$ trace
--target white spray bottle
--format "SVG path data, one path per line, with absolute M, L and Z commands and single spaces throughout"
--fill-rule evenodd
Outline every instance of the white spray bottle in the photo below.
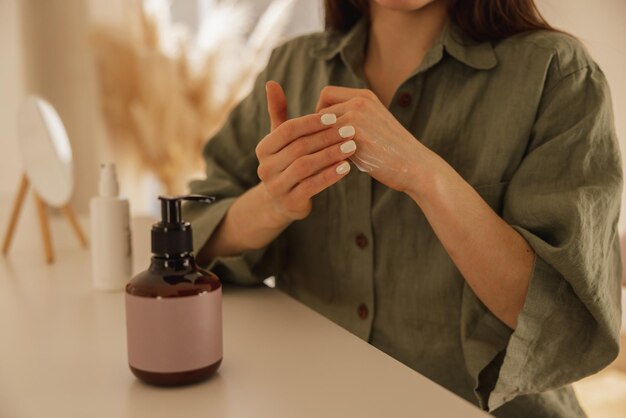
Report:
M 119 187 L 114 163 L 101 164 L 99 188 L 99 196 L 92 198 L 90 205 L 92 268 L 93 287 L 99 290 L 115 291 L 124 289 L 132 274 L 132 261 L 131 238 L 129 211 L 129 203 L 127 199 L 119 197 Z

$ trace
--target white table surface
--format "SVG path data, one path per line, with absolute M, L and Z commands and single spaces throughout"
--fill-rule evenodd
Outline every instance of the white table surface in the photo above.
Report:
M 31 233 L 28 248 L 17 248 L 6 258 L 0 258 L 0 418 L 96 417 L 244 417 L 429 417 L 486 417 L 485 413 L 356 337 L 278 290 L 263 287 L 227 289 L 224 296 L 224 360 L 218 374 L 203 383 L 178 388 L 161 388 L 145 385 L 133 376 L 127 366 L 124 303 L 123 293 L 102 293 L 91 289 L 90 252 L 80 249 L 66 223 L 54 224 L 53 235 L 57 259 L 52 266 L 45 265 L 36 229 L 24 227 L 22 219 L 16 234 Z M 148 223 L 134 223 L 136 268 L 143 268 L 147 258 Z

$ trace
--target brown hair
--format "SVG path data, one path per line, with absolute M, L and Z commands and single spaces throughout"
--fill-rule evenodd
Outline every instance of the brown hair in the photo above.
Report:
M 545 20 L 537 8 L 534 0 L 449 0 L 449 19 L 455 24 L 466 34 L 477 41 L 490 41 L 495 42 L 518 33 L 534 30 L 554 30 Z M 369 0 L 324 0 L 326 27 L 342 31 L 347 31 L 363 16 L 369 16 Z

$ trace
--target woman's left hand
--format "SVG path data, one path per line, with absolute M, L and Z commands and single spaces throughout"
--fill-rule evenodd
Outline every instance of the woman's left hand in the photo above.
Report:
M 535 258 L 535 253 L 526 240 L 491 208 L 468 182 L 457 173 L 445 160 L 422 144 L 403 127 L 370 90 L 336 87 L 324 87 L 317 106 L 317 112 L 337 114 L 337 127 L 351 125 L 355 129 L 354 140 L 357 144 L 356 153 L 349 158 L 368 171 L 372 177 L 389 187 L 405 193 L 412 198 L 421 209 L 436 235 L 475 294 L 495 315 L 513 330 L 517 325 L 518 317 L 524 305 Z
M 401 125 L 371 90 L 331 86 L 327 86 L 321 92 L 316 111 L 320 113 L 333 113 L 337 115 L 340 130 L 348 134 L 352 133 L 357 146 L 357 152 L 349 159 L 362 171 L 367 172 L 374 178 L 389 187 L 399 191 L 406 192 L 415 187 L 416 177 L 431 152 Z

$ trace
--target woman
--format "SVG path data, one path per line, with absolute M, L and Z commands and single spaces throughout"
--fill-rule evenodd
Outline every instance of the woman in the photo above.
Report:
M 278 287 L 392 356 L 473 403 L 501 417 L 585 416 L 568 384 L 605 367 L 618 353 L 620 260 L 616 228 L 622 183 L 620 155 L 614 131 L 608 87 L 601 71 L 575 39 L 551 29 L 539 15 L 532 0 L 326 0 L 327 31 L 297 38 L 276 49 L 249 97 L 234 110 L 224 128 L 206 145 L 207 179 L 191 183 L 192 192 L 216 195 L 220 201 L 211 207 L 187 206 L 194 228 L 198 259 L 225 280 L 254 284 L 275 273 Z

